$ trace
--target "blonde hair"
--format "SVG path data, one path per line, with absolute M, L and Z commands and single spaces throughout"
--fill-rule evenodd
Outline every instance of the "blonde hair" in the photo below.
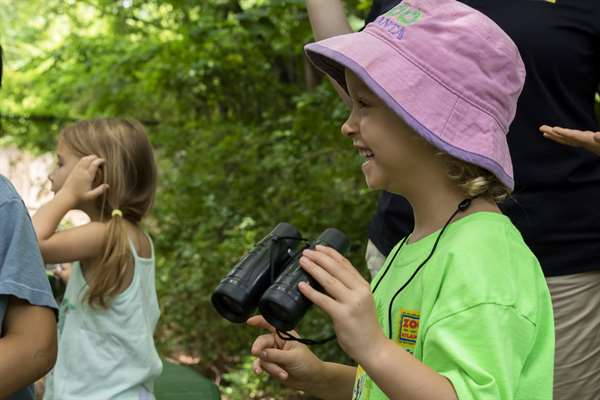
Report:
M 506 198 L 510 195 L 510 190 L 491 172 L 481 167 L 456 158 L 446 153 L 436 153 L 440 157 L 445 165 L 448 176 L 463 192 L 468 198 L 483 197 L 494 201 L 498 203 Z
M 156 188 L 157 173 L 153 150 L 143 125 L 134 119 L 100 119 L 81 121 L 67 126 L 61 130 L 60 137 L 63 142 L 75 155 L 82 157 L 93 154 L 106 160 L 99 172 L 101 181 L 93 184 L 107 183 L 110 188 L 97 200 L 97 207 L 103 221 L 108 220 L 108 230 L 105 242 L 105 249 L 101 259 L 102 265 L 95 274 L 93 280 L 88 283 L 87 300 L 90 306 L 107 308 L 110 300 L 120 293 L 128 272 L 133 266 L 133 257 L 130 249 L 125 220 L 137 226 L 153 206 Z M 121 215 L 116 211 L 113 215 L 113 210 L 121 210 Z

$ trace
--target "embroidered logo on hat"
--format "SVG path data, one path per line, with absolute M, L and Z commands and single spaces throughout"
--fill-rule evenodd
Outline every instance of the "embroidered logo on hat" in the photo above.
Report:
M 397 23 L 403 26 L 408 26 L 413 24 L 419 21 L 423 15 L 423 11 L 413 6 L 406 4 L 400 4 L 389 11 L 383 15 L 396 19 Z
M 422 17 L 423 11 L 413 6 L 406 4 L 400 4 L 389 11 L 385 14 L 379 16 L 374 22 L 386 30 L 397 39 L 403 39 L 405 28 L 418 22 Z

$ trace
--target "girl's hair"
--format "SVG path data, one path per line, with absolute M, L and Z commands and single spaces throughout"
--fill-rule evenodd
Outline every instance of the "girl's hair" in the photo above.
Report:
M 510 191 L 494 174 L 483 168 L 478 166 L 456 158 L 446 153 L 437 153 L 445 165 L 449 177 L 464 193 L 468 198 L 483 197 L 498 202 L 502 201 L 510 195 Z
M 101 260 L 102 266 L 98 269 L 89 285 L 87 300 L 90 306 L 107 308 L 109 300 L 119 294 L 127 274 L 134 262 L 129 243 L 125 220 L 137 225 L 152 207 L 155 197 L 157 174 L 153 151 L 143 125 L 134 119 L 96 119 L 77 122 L 62 129 L 60 137 L 64 144 L 76 155 L 82 157 L 94 154 L 106 160 L 99 171 L 95 185 L 106 183 L 110 188 L 97 200 L 97 207 L 103 221 L 109 220 L 104 253 Z M 117 209 L 121 211 L 123 217 L 111 213 Z

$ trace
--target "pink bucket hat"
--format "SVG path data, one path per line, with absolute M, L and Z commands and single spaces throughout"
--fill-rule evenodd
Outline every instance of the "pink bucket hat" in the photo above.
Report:
M 346 88 L 344 69 L 348 68 L 361 79 L 391 109 L 432 145 L 457 158 L 484 168 L 496 175 L 511 191 L 514 187 L 512 164 L 506 138 L 507 132 L 515 114 L 518 97 L 521 93 L 525 77 L 525 69 L 517 47 L 504 31 L 483 14 L 455 0 L 406 0 L 368 25 L 363 31 L 334 37 L 307 45 L 305 51 L 312 62 L 320 69 Z

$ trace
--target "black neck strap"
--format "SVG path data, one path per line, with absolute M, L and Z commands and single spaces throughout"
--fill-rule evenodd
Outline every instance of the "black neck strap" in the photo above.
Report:
M 392 340 L 392 312 L 393 304 L 396 298 L 410 283 L 422 268 L 430 259 L 434 253 L 435 249 L 436 249 L 441 237 L 448 226 L 459 212 L 463 212 L 467 210 L 472 203 L 472 199 L 469 198 L 462 201 L 440 231 L 432 248 L 429 254 L 425 259 L 415 270 L 408 280 L 396 291 L 391 300 L 388 307 L 388 338 Z M 386 268 L 374 287 L 372 293 L 376 291 L 385 276 L 393 264 L 399 252 L 404 245 L 408 238 L 408 236 L 406 236 L 394 253 L 393 257 L 387 264 Z

